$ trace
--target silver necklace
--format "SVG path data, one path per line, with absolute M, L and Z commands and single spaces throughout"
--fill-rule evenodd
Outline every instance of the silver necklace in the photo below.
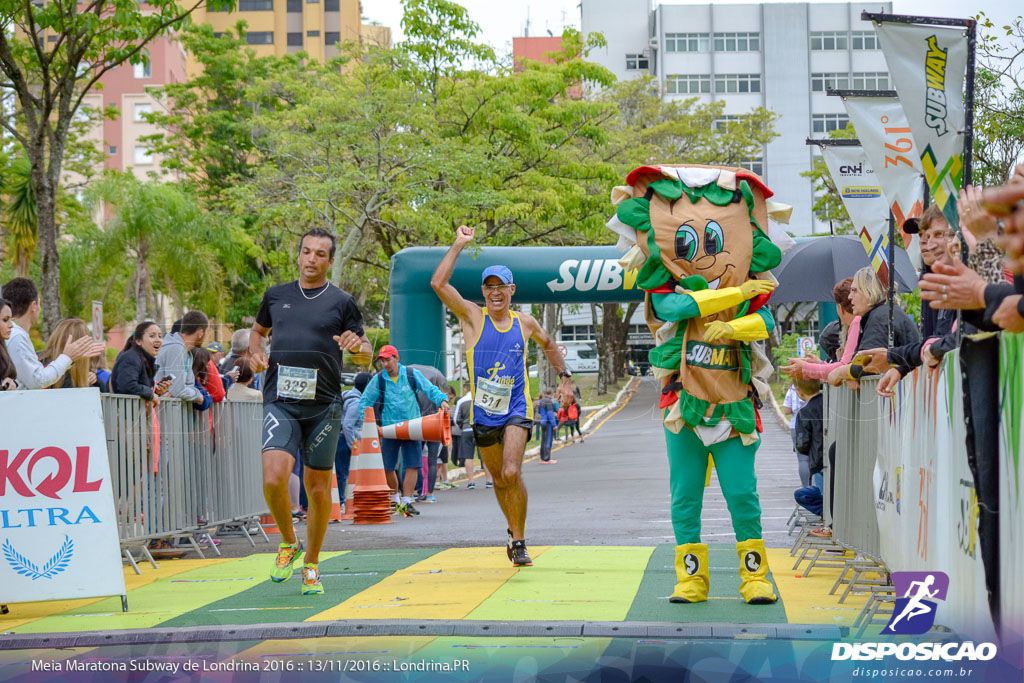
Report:
M 328 290 L 331 284 L 330 281 L 326 283 L 322 290 L 315 295 L 311 297 L 306 295 L 301 285 L 297 281 L 297 285 L 303 297 L 307 300 L 311 300 L 315 299 L 321 295 Z

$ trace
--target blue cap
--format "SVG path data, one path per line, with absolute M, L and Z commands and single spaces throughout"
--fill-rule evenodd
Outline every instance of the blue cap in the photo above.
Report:
M 501 265 L 493 265 L 483 270 L 481 282 L 483 283 L 488 276 L 496 276 L 505 284 L 513 284 L 513 275 L 508 267 Z

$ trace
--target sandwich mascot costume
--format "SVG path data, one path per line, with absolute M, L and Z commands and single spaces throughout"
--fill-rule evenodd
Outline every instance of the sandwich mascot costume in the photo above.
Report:
M 704 602 L 709 594 L 708 546 L 700 541 L 703 490 L 714 466 L 733 522 L 739 559 L 740 595 L 749 604 L 768 604 L 777 601 L 768 573 L 754 463 L 760 441 L 759 392 L 765 396 L 770 365 L 756 341 L 766 339 L 776 323 L 765 306 L 776 283 L 768 271 L 780 264 L 783 249 L 793 245 L 783 230 L 768 226 L 769 210 L 775 219 L 787 222 L 791 208 L 765 200 L 773 194 L 756 174 L 741 168 L 688 165 L 666 165 L 637 167 L 627 177 L 628 186 L 615 187 L 611 198 L 617 209 L 607 226 L 620 235 L 619 250 L 629 249 L 620 262 L 625 270 L 638 270 L 637 286 L 645 291 L 645 314 L 656 343 L 650 354 L 652 371 L 661 384 L 660 401 L 670 466 L 671 518 L 676 541 L 675 566 L 678 582 L 669 600 L 678 603 Z

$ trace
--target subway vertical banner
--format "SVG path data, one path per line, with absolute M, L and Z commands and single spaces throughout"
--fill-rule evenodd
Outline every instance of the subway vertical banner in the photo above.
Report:
M 879 41 L 920 157 L 920 161 L 933 199 L 953 227 L 959 226 L 956 203 L 963 176 L 965 127 L 964 84 L 968 50 L 966 29 L 888 22 L 875 23 Z

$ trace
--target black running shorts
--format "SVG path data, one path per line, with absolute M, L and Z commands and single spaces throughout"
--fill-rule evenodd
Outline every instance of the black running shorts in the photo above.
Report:
M 524 417 L 516 416 L 511 416 L 503 425 L 497 426 L 473 425 L 473 430 L 476 446 L 482 448 L 486 448 L 494 445 L 503 443 L 505 431 L 507 427 L 512 426 L 522 427 L 529 432 L 533 429 L 533 421 Z
M 301 451 L 304 465 L 311 469 L 328 471 L 334 468 L 337 445 L 341 432 L 342 402 L 304 404 L 276 401 L 264 404 L 263 437 L 263 452 L 275 450 L 287 452 L 297 459 Z

